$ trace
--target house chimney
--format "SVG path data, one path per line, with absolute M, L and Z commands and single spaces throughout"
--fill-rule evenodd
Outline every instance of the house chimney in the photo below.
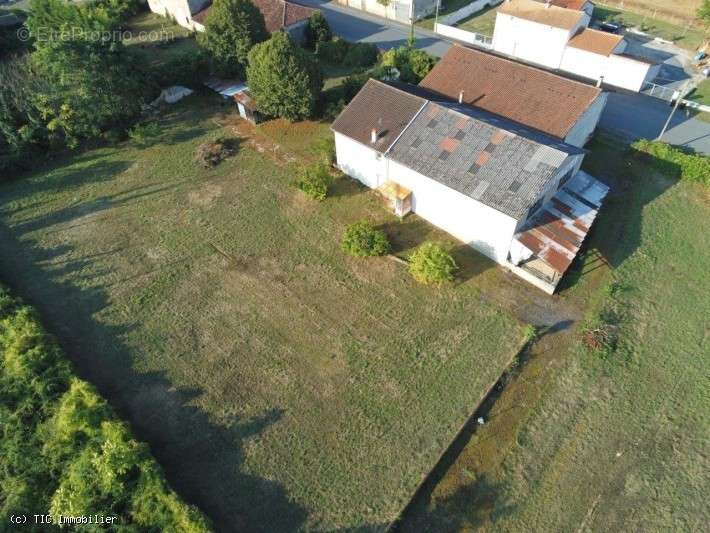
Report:
M 596 87 L 599 88 L 602 86 L 604 78 L 604 76 L 600 76 L 597 82 Z
M 465 90 L 460 90 L 458 100 L 459 104 L 461 104 L 463 103 L 464 91 Z
M 374 144 L 377 142 L 378 135 L 377 134 L 377 130 L 373 128 L 371 131 L 371 143 Z
M 551 0 L 547 0 L 545 6 L 546 10 L 547 9 L 549 8 L 551 4 Z

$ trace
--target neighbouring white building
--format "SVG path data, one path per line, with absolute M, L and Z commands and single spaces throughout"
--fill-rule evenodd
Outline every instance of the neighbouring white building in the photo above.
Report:
M 303 39 L 307 20 L 317 10 L 288 0 L 251 0 L 264 16 L 267 32 L 273 33 L 282 30 L 287 32 L 295 41 L 299 42 Z M 212 4 L 212 0 L 148 0 L 149 9 L 156 13 L 173 19 L 180 25 L 194 31 L 205 31 L 205 22 L 209 14 Z
M 494 51 L 534 64 L 566 72 L 601 83 L 638 92 L 648 82 L 657 76 L 660 66 L 641 59 L 625 55 L 626 43 L 622 36 L 587 28 L 591 19 L 590 2 L 579 2 L 571 0 L 553 0 L 546 2 L 535 0 L 506 0 L 497 11 L 492 46 Z
M 412 19 L 416 21 L 432 13 L 436 10 L 437 0 L 337 0 L 339 4 L 356 9 L 362 10 L 382 17 L 398 21 L 406 24 L 410 23 Z
M 392 203 L 407 206 L 417 214 L 548 293 L 552 293 L 575 257 L 597 214 L 608 187 L 580 170 L 585 151 L 561 140 L 478 108 L 432 96 L 425 89 L 401 84 L 396 85 L 370 80 L 331 126 L 335 139 L 337 163 L 343 172 L 381 193 Z

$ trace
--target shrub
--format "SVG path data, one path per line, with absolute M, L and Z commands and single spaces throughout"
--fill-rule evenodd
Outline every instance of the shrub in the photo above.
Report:
M 150 123 L 138 124 L 128 131 L 128 136 L 133 144 L 142 147 L 148 146 L 154 143 L 161 132 L 160 127 L 157 123 L 152 122 Z
M 340 38 L 336 37 L 332 41 L 319 43 L 316 48 L 316 52 L 317 56 L 321 61 L 332 64 L 339 64 L 343 63 L 344 59 L 350 48 L 350 43 Z
M 382 230 L 375 229 L 371 222 L 364 220 L 359 222 L 352 224 L 347 227 L 341 243 L 342 249 L 349 254 L 360 257 L 379 256 L 386 254 L 390 250 L 390 245 L 386 235 Z
M 710 157 L 701 154 L 689 153 L 669 144 L 657 141 L 641 140 L 636 142 L 631 146 L 634 150 L 649 157 L 651 164 L 661 172 L 675 179 L 681 179 L 702 184 L 710 187 Z
M 151 79 L 155 86 L 159 88 L 163 88 L 174 85 L 179 85 L 194 86 L 195 82 L 204 78 L 209 72 L 209 61 L 205 51 L 201 50 L 194 50 L 184 51 L 169 55 L 171 56 L 151 71 Z
M 422 50 L 417 50 L 408 46 L 404 46 L 396 49 L 391 49 L 385 52 L 382 57 L 382 66 L 385 70 L 395 68 L 399 71 L 401 80 L 410 83 L 419 83 L 428 73 L 436 63 L 437 59 Z
M 319 101 L 322 87 L 322 78 L 319 66 L 310 54 L 295 44 L 285 32 L 277 32 L 269 40 L 254 47 L 249 54 L 249 65 L 247 69 L 247 83 L 255 99 L 260 112 L 268 116 L 285 118 L 291 121 L 299 120 L 312 116 L 316 110 L 316 106 Z
M 335 141 L 333 135 L 329 135 L 320 139 L 314 144 L 313 149 L 314 152 L 326 165 L 331 166 L 335 161 Z
M 523 336 L 525 340 L 526 344 L 531 343 L 538 339 L 539 332 L 537 327 L 531 324 L 527 324 L 523 329 Z
M 343 62 L 346 66 L 355 67 L 368 67 L 373 65 L 377 62 L 378 56 L 378 49 L 376 45 L 372 43 L 354 43 L 349 45 L 349 48 L 344 57 Z
M 206 168 L 211 168 L 216 166 L 224 159 L 235 153 L 237 148 L 237 144 L 235 139 L 220 138 L 200 144 L 197 149 L 195 160 Z
M 10 513 L 48 511 L 56 519 L 58 515 L 97 515 L 116 516 L 123 529 L 141 531 L 170 531 L 209 532 L 209 524 L 199 511 L 183 503 L 169 487 L 160 469 L 145 445 L 135 440 L 127 426 L 119 420 L 108 404 L 90 384 L 74 376 L 71 366 L 56 342 L 44 331 L 34 311 L 11 297 L 5 289 L 0 287 L 0 418 L 3 426 L 0 435 L 0 508 L 5 517 Z
M 324 43 L 330 41 L 332 38 L 332 33 L 328 23 L 324 16 L 320 11 L 316 11 L 308 20 L 305 32 L 305 45 L 314 51 L 320 43 Z
M 452 256 L 440 245 L 431 242 L 427 242 L 422 245 L 412 253 L 409 259 L 409 268 L 410 272 L 417 281 L 426 284 L 438 284 L 453 281 L 455 272 L 458 268 Z
M 295 186 L 311 198 L 317 200 L 321 201 L 326 198 L 329 186 L 332 184 L 332 177 L 327 165 L 321 162 L 302 169 L 298 177 L 295 182 Z

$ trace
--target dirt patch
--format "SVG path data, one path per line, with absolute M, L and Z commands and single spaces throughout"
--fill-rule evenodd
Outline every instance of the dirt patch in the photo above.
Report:
M 188 199 L 191 204 L 203 207 L 211 205 L 214 201 L 222 195 L 223 191 L 221 186 L 216 184 L 208 183 L 198 190 L 190 191 L 188 194 Z

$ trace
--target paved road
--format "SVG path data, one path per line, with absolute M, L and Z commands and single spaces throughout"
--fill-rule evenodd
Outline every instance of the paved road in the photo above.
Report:
M 601 127 L 633 140 L 640 138 L 656 138 L 671 110 L 667 103 L 647 95 L 618 93 L 612 92 L 600 123 Z M 387 49 L 405 44 L 409 35 L 409 26 L 322 0 L 298 0 L 303 3 L 321 9 L 335 34 L 349 41 L 375 42 L 380 48 Z M 663 140 L 671 143 L 690 147 L 701 153 L 710 154 L 710 122 L 706 122 L 686 116 L 685 112 L 679 111 L 676 115 Z M 454 44 L 427 30 L 415 28 L 416 45 L 430 53 L 440 57 Z

